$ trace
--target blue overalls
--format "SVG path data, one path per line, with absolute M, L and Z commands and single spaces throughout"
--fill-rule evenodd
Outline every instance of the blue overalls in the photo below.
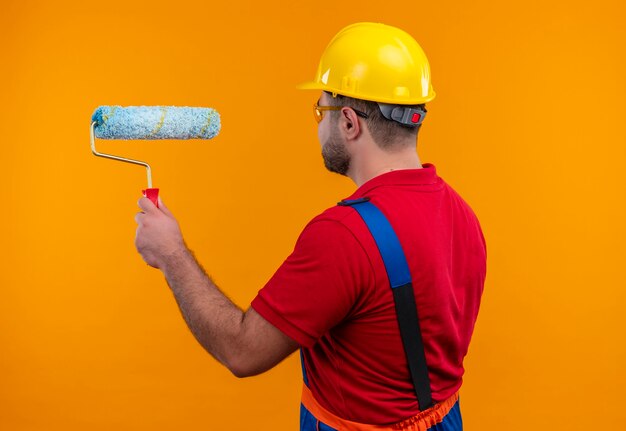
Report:
M 396 424 L 384 425 L 374 425 L 357 423 L 340 418 L 322 407 L 315 399 L 311 393 L 303 355 L 301 355 L 304 386 L 301 406 L 300 427 L 301 431 L 422 431 L 462 431 L 462 421 L 457 393 L 451 398 L 433 406 L 431 397 L 430 384 L 413 291 L 411 277 L 407 261 L 398 238 L 390 223 L 381 211 L 366 198 L 342 201 L 338 205 L 352 207 L 357 211 L 366 224 L 375 241 L 383 260 L 393 294 L 400 331 L 413 383 L 420 408 L 418 415 Z

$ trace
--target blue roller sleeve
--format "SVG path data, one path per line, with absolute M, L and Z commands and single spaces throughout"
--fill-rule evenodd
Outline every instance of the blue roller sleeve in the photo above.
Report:
M 97 122 L 94 131 L 96 137 L 102 139 L 130 139 L 135 140 L 150 139 L 211 139 L 219 133 L 221 125 L 219 113 L 211 108 L 160 106 L 132 106 L 128 107 L 114 106 L 99 106 L 92 115 L 92 122 Z

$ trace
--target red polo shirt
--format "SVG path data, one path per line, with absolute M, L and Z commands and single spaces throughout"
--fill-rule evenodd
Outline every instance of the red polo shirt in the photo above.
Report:
M 356 210 L 350 207 L 335 206 L 313 219 L 300 235 L 294 250 L 254 300 L 251 305 L 260 315 L 302 346 L 311 390 L 321 406 L 342 418 L 362 423 L 385 424 L 398 422 L 419 412 L 400 336 L 392 294 L 382 259 L 373 238 Z M 393 171 L 374 178 L 361 186 L 349 199 L 367 197 L 385 214 L 398 236 L 410 267 L 434 402 L 440 402 L 454 394 L 462 384 L 463 365 L 478 312 L 486 272 L 486 249 L 479 222 L 467 203 L 437 175 L 434 165 L 425 164 L 423 169 Z

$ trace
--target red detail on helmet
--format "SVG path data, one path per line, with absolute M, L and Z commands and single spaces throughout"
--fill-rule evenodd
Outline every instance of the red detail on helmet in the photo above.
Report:
M 418 123 L 420 121 L 421 115 L 417 113 L 413 113 L 411 121 L 413 123 Z

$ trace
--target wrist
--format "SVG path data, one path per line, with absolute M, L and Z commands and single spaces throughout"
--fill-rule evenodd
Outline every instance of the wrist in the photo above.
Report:
M 175 247 L 172 247 L 169 251 L 163 254 L 159 262 L 158 268 L 166 275 L 179 268 L 183 267 L 188 260 L 193 258 L 185 243 L 183 243 Z

